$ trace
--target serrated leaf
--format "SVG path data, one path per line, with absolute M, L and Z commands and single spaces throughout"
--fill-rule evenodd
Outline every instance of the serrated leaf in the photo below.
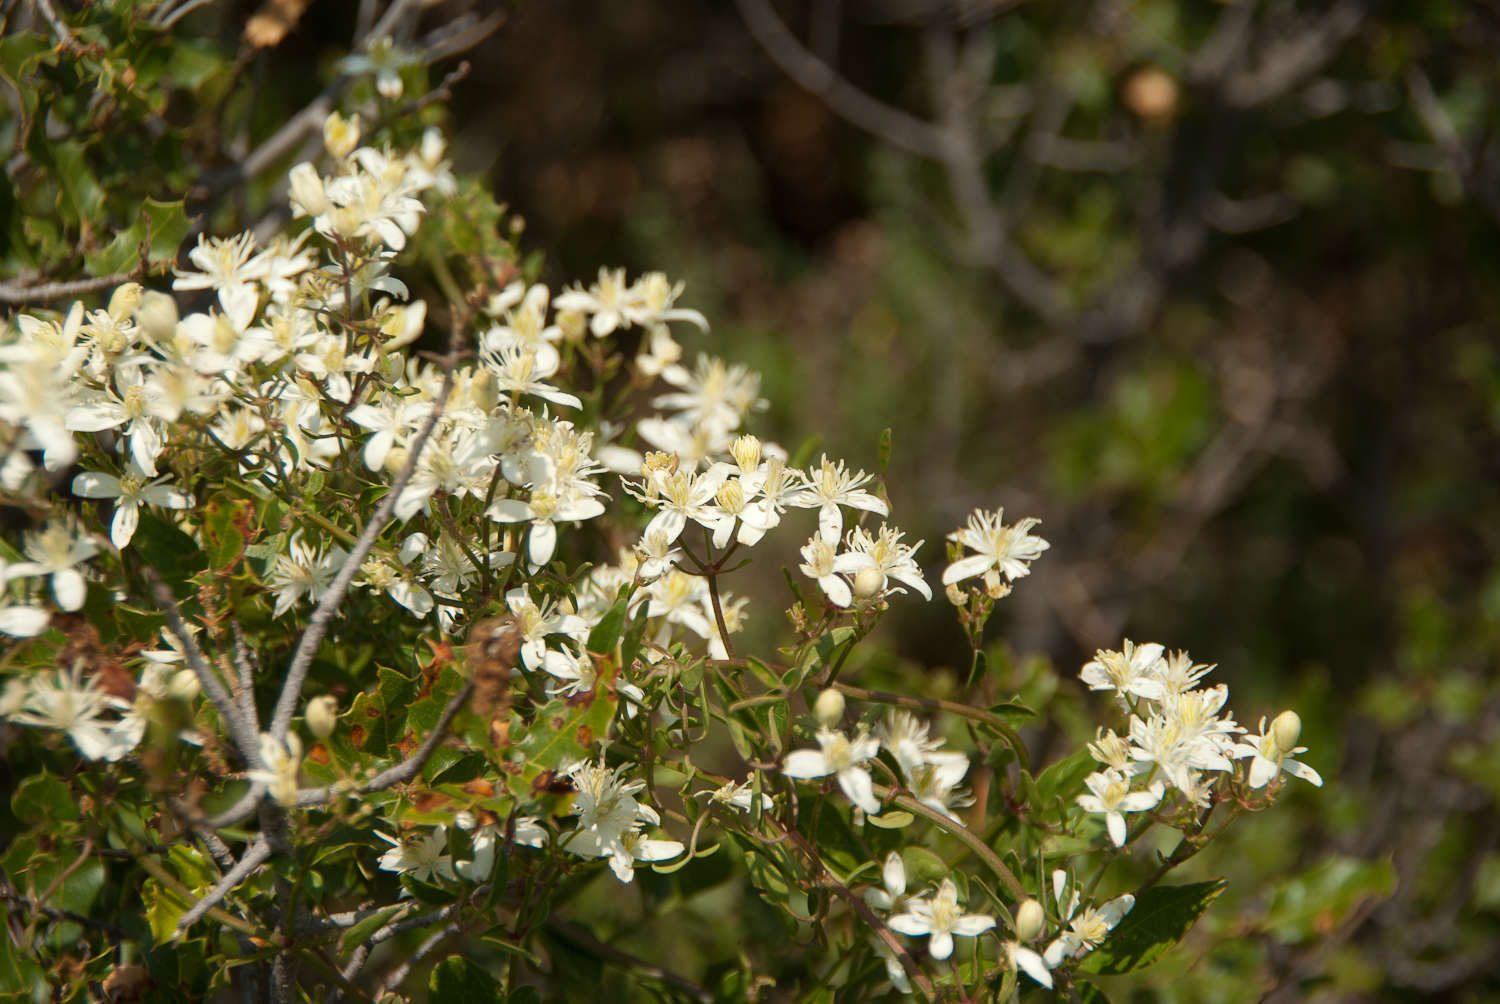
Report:
M 1130 972 L 1150 965 L 1185 936 L 1200 916 L 1225 889 L 1227 880 L 1218 880 L 1178 886 L 1157 886 L 1147 890 L 1138 897 L 1134 906 L 1102 945 L 1082 961 L 1079 968 L 1084 971 L 1110 975 Z
M 74 821 L 79 818 L 77 801 L 66 783 L 47 774 L 36 774 L 21 780 L 11 798 L 11 809 L 17 818 L 29 823 L 56 823 Z

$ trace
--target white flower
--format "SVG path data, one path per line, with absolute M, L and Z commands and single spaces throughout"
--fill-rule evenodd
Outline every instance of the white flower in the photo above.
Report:
M 57 729 L 66 732 L 83 755 L 89 759 L 115 761 L 125 756 L 134 745 L 125 734 L 115 729 L 111 723 L 101 721 L 100 716 L 109 710 L 124 711 L 130 707 L 128 703 L 103 691 L 94 677 L 85 683 L 82 678 L 83 663 L 75 662 L 71 670 L 66 673 L 60 670 L 47 674 L 38 673 L 27 681 L 26 695 L 19 710 L 11 715 L 13 721 L 24 725 Z
M 305 597 L 310 603 L 316 603 L 327 589 L 343 560 L 344 552 L 336 547 L 321 556 L 303 540 L 300 530 L 294 532 L 289 540 L 287 553 L 277 555 L 267 584 L 277 596 L 273 616 L 280 616 Z
M 869 771 L 861 765 L 879 752 L 879 739 L 861 733 L 852 741 L 840 731 L 823 728 L 816 733 L 821 750 L 796 750 L 787 755 L 783 768 L 784 774 L 797 779 L 811 779 L 835 775 L 840 788 L 850 801 L 868 813 L 879 813 L 881 803 L 875 796 Z
M 410 834 L 399 837 L 392 837 L 379 830 L 375 831 L 375 835 L 393 846 L 382 855 L 378 866 L 383 870 L 399 873 L 410 873 L 419 881 L 430 882 L 436 877 L 452 880 L 456 877 L 451 857 L 447 852 L 446 828 L 440 825 L 425 835 Z
M 708 796 L 711 803 L 726 805 L 744 812 L 752 810 L 754 793 L 750 782 L 738 783 L 730 781 L 712 791 L 701 791 L 694 794 Z M 767 810 L 772 809 L 774 802 L 770 795 L 762 793 L 760 797 L 762 809 Z
M 75 611 L 81 608 L 85 597 L 85 579 L 76 566 L 97 554 L 98 546 L 92 537 L 80 533 L 70 522 L 54 522 L 38 533 L 28 534 L 24 547 L 25 554 L 33 560 L 10 566 L 8 573 L 10 577 L 26 574 L 50 576 L 52 590 L 59 608 L 65 611 Z
M 1088 907 L 1079 913 L 1080 897 L 1075 889 L 1066 909 L 1062 911 L 1063 922 L 1070 926 L 1047 947 L 1042 956 L 1047 969 L 1054 969 L 1066 959 L 1080 957 L 1095 949 L 1134 906 L 1135 898 L 1132 894 L 1124 894 L 1098 907 Z M 1060 908 L 1067 885 L 1067 874 L 1058 869 L 1053 874 L 1054 896 Z
M 864 891 L 865 902 L 873 909 L 888 911 L 896 909 L 906 895 L 907 882 L 903 860 L 898 852 L 891 852 L 885 860 L 882 871 L 883 889 L 871 888 Z
M 1300 719 L 1293 711 L 1286 711 L 1277 717 L 1268 728 L 1264 717 L 1260 723 L 1261 735 L 1249 735 L 1235 747 L 1234 756 L 1238 758 L 1251 757 L 1248 781 L 1252 788 L 1261 788 L 1283 772 L 1307 781 L 1316 786 L 1322 787 L 1322 778 L 1315 769 L 1290 758 L 1306 751 L 1306 747 L 1295 746 L 1300 730 Z
M 140 506 L 144 504 L 156 505 L 176 509 L 186 509 L 193 505 L 192 497 L 171 487 L 165 477 L 150 481 L 134 460 L 128 460 L 121 477 L 95 472 L 85 472 L 76 476 L 72 484 L 72 491 L 81 497 L 99 499 L 112 498 L 117 499 L 111 529 L 111 539 L 116 547 L 122 549 L 129 544 L 138 526 Z
M 1115 690 L 1122 696 L 1129 694 L 1153 700 L 1161 698 L 1165 694 L 1159 672 L 1163 660 L 1164 646 L 1154 643 L 1135 645 L 1130 639 L 1124 639 L 1121 651 L 1097 650 L 1095 659 L 1084 665 L 1080 671 L 1080 678 L 1093 690 Z
M 834 545 L 822 536 L 815 535 L 800 549 L 805 562 L 799 566 L 799 570 L 816 581 L 830 603 L 839 607 L 849 607 L 853 601 L 853 595 L 848 582 L 837 573 L 838 557 L 835 553 Z
M 817 508 L 819 512 L 819 530 L 823 540 L 832 546 L 837 544 L 843 532 L 843 517 L 840 505 L 889 516 L 889 509 L 885 502 L 861 488 L 873 478 L 861 470 L 849 474 L 842 461 L 830 461 L 825 454 L 817 468 L 810 468 L 806 474 L 806 488 L 787 501 L 792 505 L 803 508 Z
M 1128 777 L 1114 770 L 1092 773 L 1084 781 L 1090 793 L 1077 796 L 1077 804 L 1087 812 L 1105 814 L 1108 831 L 1115 846 L 1123 846 L 1126 838 L 1126 827 L 1123 813 L 1144 811 L 1158 804 L 1164 791 L 1164 785 L 1158 780 L 1145 790 L 1132 791 Z
M 957 889 L 952 880 L 945 878 L 936 892 L 930 896 L 917 898 L 909 903 L 908 912 L 891 916 L 886 923 L 891 929 L 910 936 L 930 935 L 929 953 L 935 960 L 947 959 L 953 952 L 953 936 L 974 937 L 994 927 L 996 922 L 994 916 L 962 913 L 957 901 Z
M 977 509 L 968 518 L 968 525 L 950 534 L 948 539 L 959 543 L 979 553 L 959 559 L 949 566 L 941 581 L 946 586 L 995 569 L 1011 581 L 1029 574 L 1029 563 L 1050 547 L 1048 542 L 1028 532 L 1041 521 L 1032 517 L 1023 518 L 1011 527 L 1003 524 L 1003 508 L 992 512 Z

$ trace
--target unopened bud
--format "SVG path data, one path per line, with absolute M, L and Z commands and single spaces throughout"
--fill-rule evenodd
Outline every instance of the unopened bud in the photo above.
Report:
M 346 119 L 337 112 L 333 112 L 326 118 L 323 128 L 325 147 L 333 157 L 342 158 L 348 156 L 358 145 L 360 137 L 360 120 L 357 114 Z
M 1283 756 L 1295 748 L 1300 735 L 1301 725 L 1300 717 L 1293 710 L 1285 710 L 1273 720 L 1268 732 L 1271 742 L 1276 748 L 1279 754 Z
M 408 458 L 408 449 L 401 446 L 393 446 L 386 455 L 384 465 L 387 472 L 394 476 L 402 470 Z
M 337 727 L 338 706 L 336 698 L 330 695 L 322 695 L 309 701 L 305 710 L 304 720 L 311 732 L 320 740 L 327 740 Z
M 177 700 L 188 702 L 197 697 L 201 690 L 201 684 L 196 674 L 191 669 L 181 669 L 173 675 L 168 685 L 168 694 Z
M 846 704 L 844 696 L 840 691 L 830 688 L 821 692 L 814 703 L 814 714 L 820 724 L 828 728 L 832 728 L 840 722 L 843 716 Z
M 111 296 L 107 309 L 110 316 L 117 320 L 122 320 L 134 313 L 142 298 L 144 290 L 140 284 L 135 282 L 127 282 L 118 287 Z
M 1024 942 L 1033 940 L 1042 932 L 1045 922 L 1044 912 L 1040 903 L 1033 898 L 1028 898 L 1019 905 L 1015 917 L 1015 932 L 1018 940 Z
M 179 314 L 175 300 L 170 295 L 154 290 L 143 293 L 136 311 L 136 322 L 147 339 L 160 343 L 168 342 L 174 337 L 179 318 Z
M 866 566 L 859 569 L 854 576 L 853 583 L 853 592 L 855 597 L 862 600 L 868 599 L 877 595 L 886 587 L 886 577 L 879 569 L 873 566 Z
M 304 162 L 295 166 L 289 174 L 290 192 L 290 203 L 295 215 L 318 216 L 325 212 L 329 207 L 322 180 L 313 164 Z
M 488 413 L 500 402 L 499 392 L 493 375 L 489 370 L 485 369 L 476 374 L 470 385 L 470 393 L 473 404 L 482 411 Z
M 958 583 L 952 583 L 947 586 L 945 592 L 946 597 L 950 603 L 955 606 L 964 606 L 966 598 L 965 592 Z

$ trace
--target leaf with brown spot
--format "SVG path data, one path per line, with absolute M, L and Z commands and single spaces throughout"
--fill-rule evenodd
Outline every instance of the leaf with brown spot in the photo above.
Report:
M 414 732 L 408 731 L 393 747 L 405 757 L 410 757 L 417 747 L 418 743 Z
M 350 730 L 350 739 L 352 744 L 357 748 L 362 748 L 364 744 L 367 734 L 366 730 L 362 725 L 354 724 Z
M 420 812 L 431 812 L 448 804 L 452 801 L 450 797 L 440 792 L 429 790 L 425 790 L 412 797 L 413 808 Z
M 331 759 L 330 753 L 322 743 L 315 743 L 307 753 L 306 758 L 319 765 L 327 765 Z
M 495 789 L 492 784 L 482 779 L 474 779 L 464 784 L 461 790 L 467 794 L 476 795 L 482 797 L 488 797 L 495 794 Z

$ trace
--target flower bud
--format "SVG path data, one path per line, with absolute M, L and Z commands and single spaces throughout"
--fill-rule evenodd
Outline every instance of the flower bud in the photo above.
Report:
M 400 446 L 394 446 L 387 452 L 384 464 L 386 471 L 394 476 L 402 470 L 408 458 L 408 451 L 406 447 Z
M 879 569 L 873 566 L 865 566 L 856 572 L 853 579 L 853 594 L 857 599 L 866 600 L 879 594 L 884 588 L 886 584 L 886 577 Z
M 846 702 L 844 696 L 840 691 L 830 688 L 821 692 L 814 703 L 814 715 L 823 727 L 832 728 L 840 722 L 843 716 Z
M 175 699 L 185 702 L 189 702 L 198 696 L 201 690 L 201 684 L 196 674 L 191 669 L 181 669 L 173 675 L 168 685 L 168 694 Z
M 122 320 L 133 314 L 140 303 L 144 292 L 143 287 L 137 282 L 126 282 L 117 288 L 109 300 L 107 311 L 111 318 Z
M 333 112 L 326 118 L 323 128 L 325 146 L 329 153 L 338 159 L 348 156 L 358 145 L 360 137 L 360 120 L 357 114 L 346 119 L 337 112 Z
M 336 699 L 330 695 L 324 695 L 311 699 L 307 704 L 304 717 L 305 722 L 310 731 L 320 740 L 326 740 L 334 731 L 337 725 L 338 707 Z
M 166 343 L 174 337 L 179 319 L 178 309 L 175 300 L 170 295 L 153 290 L 143 292 L 139 306 L 136 310 L 136 321 L 145 337 L 157 343 Z
M 314 166 L 309 162 L 303 162 L 295 166 L 289 174 L 290 192 L 290 202 L 295 216 L 318 216 L 325 212 L 329 207 L 322 180 Z
M 958 583 L 951 583 L 946 587 L 945 596 L 952 605 L 962 607 L 966 601 L 966 596 L 965 592 Z
M 499 402 L 500 398 L 499 391 L 492 373 L 486 369 L 476 374 L 470 385 L 470 391 L 471 399 L 476 407 L 487 413 L 493 409 Z
M 1293 710 L 1285 710 L 1274 719 L 1267 734 L 1280 757 L 1289 753 L 1295 748 L 1300 735 L 1301 723 L 1300 718 Z
M 1019 905 L 1015 917 L 1015 932 L 1018 940 L 1024 942 L 1032 940 L 1042 933 L 1045 922 L 1044 912 L 1040 903 L 1033 898 L 1028 898 Z

